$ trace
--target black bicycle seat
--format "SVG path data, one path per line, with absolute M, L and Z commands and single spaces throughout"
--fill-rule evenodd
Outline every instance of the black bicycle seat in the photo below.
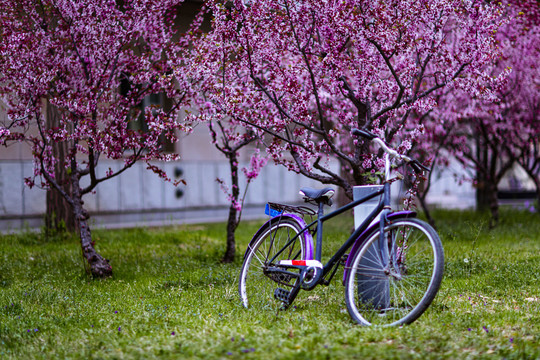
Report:
M 316 189 L 305 187 L 306 188 L 301 188 L 300 193 L 302 195 L 306 198 L 314 201 L 318 203 L 321 202 L 331 204 L 330 200 L 335 193 L 334 189 L 329 187 L 321 189 Z

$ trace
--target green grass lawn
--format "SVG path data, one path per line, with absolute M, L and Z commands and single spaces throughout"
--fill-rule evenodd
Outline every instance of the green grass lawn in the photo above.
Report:
M 260 313 L 242 308 L 237 294 L 237 279 L 243 252 L 252 235 L 262 222 L 243 223 L 237 233 L 239 256 L 234 264 L 220 264 L 219 260 L 224 250 L 225 224 L 193 225 L 167 228 L 97 231 L 93 233 L 100 253 L 112 262 L 114 278 L 95 282 L 86 275 L 77 239 L 65 235 L 49 238 L 33 233 L 0 236 L 0 359 L 58 358 L 107 358 L 304 359 L 390 359 L 540 358 L 540 216 L 506 209 L 501 213 L 502 222 L 495 230 L 488 230 L 488 218 L 469 212 L 438 211 L 434 213 L 446 255 L 445 277 L 438 296 L 430 308 L 414 324 L 400 328 L 366 328 L 354 324 L 347 313 L 339 272 L 331 285 L 300 294 L 293 308 L 286 311 Z M 336 249 L 352 226 L 352 221 L 346 218 L 325 229 L 326 250 Z

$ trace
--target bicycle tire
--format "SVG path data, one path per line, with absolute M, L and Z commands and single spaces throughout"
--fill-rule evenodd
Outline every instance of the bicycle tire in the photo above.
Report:
M 259 230 L 258 234 L 251 243 L 245 255 L 239 278 L 239 293 L 244 307 L 249 308 L 255 307 L 259 309 L 269 308 L 273 309 L 277 306 L 281 306 L 282 303 L 274 299 L 274 292 L 276 288 L 291 288 L 294 284 L 294 279 L 282 277 L 277 281 L 270 276 L 264 273 L 265 267 L 272 264 L 268 263 L 276 253 L 281 249 L 295 236 L 301 232 L 302 228 L 293 218 L 284 218 L 273 222 L 267 223 L 263 229 Z M 279 260 L 296 260 L 305 259 L 305 239 L 302 234 L 286 248 L 275 260 L 272 265 L 276 265 Z
M 345 284 L 345 298 L 348 311 L 351 317 L 357 322 L 362 325 L 392 326 L 409 324 L 416 320 L 429 306 L 437 294 L 442 280 L 444 267 L 444 253 L 440 238 L 432 227 L 423 221 L 416 219 L 401 219 L 390 222 L 384 229 L 385 237 L 388 241 L 390 258 L 394 259 L 388 267 L 383 268 L 381 260 L 381 253 L 379 249 L 379 230 L 372 233 L 356 253 L 352 254 L 353 259 Z

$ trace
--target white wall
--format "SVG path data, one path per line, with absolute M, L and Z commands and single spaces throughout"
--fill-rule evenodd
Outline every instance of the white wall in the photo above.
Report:
M 227 210 L 228 202 L 227 197 L 216 181 L 217 177 L 223 178 L 228 184 L 230 173 L 227 161 L 180 161 L 163 164 L 156 164 L 164 169 L 173 180 L 176 168 L 181 168 L 186 185 L 175 187 L 170 183 L 161 180 L 142 163 L 138 163 L 119 176 L 99 184 L 94 193 L 84 196 L 85 208 L 90 211 L 97 225 L 132 223 L 158 222 L 165 219 L 170 221 L 179 220 L 192 216 L 186 212 L 201 211 L 201 220 L 213 221 L 226 219 L 226 211 L 216 212 L 214 216 L 206 210 L 213 209 Z M 15 230 L 25 226 L 34 227 L 41 225 L 41 218 L 46 208 L 46 191 L 36 187 L 30 189 L 23 184 L 23 178 L 32 175 L 32 161 L 0 161 L 0 230 Z M 287 171 L 283 166 L 267 165 L 250 185 L 245 205 L 260 208 L 260 215 L 264 217 L 264 204 L 269 201 L 288 203 L 296 203 L 302 200 L 297 191 L 304 186 L 321 187 L 318 183 Z M 109 168 L 118 168 L 119 164 L 113 161 L 101 161 L 97 174 L 103 174 Z M 176 196 L 178 189 L 184 193 L 181 197 Z M 132 214 L 121 218 L 120 214 Z M 241 191 L 246 186 L 242 182 Z M 244 181 L 242 174 L 240 178 Z
M 447 168 L 437 168 L 432 175 L 431 183 L 431 187 L 426 199 L 427 203 L 432 206 L 444 208 L 452 208 L 461 209 L 472 208 L 476 206 L 476 191 L 470 181 L 458 181 L 465 175 L 464 171 L 457 162 L 451 162 Z

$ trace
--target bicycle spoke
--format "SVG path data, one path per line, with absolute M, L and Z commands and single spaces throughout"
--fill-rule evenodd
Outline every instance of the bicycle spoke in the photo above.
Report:
M 263 261 L 259 256 L 259 255 L 264 256 L 264 254 L 258 250 L 257 250 L 253 252 L 255 259 L 262 265 L 266 265 L 268 259 L 266 257 Z

